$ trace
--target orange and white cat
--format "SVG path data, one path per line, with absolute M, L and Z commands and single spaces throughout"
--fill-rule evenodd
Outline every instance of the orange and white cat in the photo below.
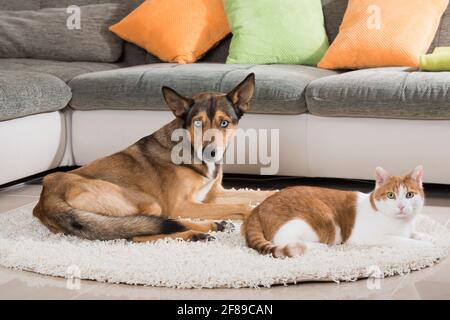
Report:
M 390 175 L 387 171 L 379 167 L 376 170 L 376 186 L 374 191 L 368 194 L 313 187 L 293 187 L 287 188 L 269 197 L 254 209 L 243 225 L 242 231 L 246 238 L 248 246 L 264 254 L 271 254 L 275 257 L 291 257 L 303 254 L 308 247 L 320 245 L 333 245 L 345 243 L 367 245 L 386 245 L 390 246 L 405 245 L 431 245 L 432 238 L 415 230 L 415 222 L 424 205 L 424 193 L 422 184 L 423 172 L 423 167 L 419 166 L 410 173 L 402 177 Z

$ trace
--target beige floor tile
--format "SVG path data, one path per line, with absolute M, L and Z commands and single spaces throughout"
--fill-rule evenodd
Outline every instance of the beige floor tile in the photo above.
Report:
M 418 282 L 415 286 L 417 291 L 421 299 L 428 300 L 450 300 L 450 283 L 431 281 L 425 280 Z
M 37 299 L 41 300 L 64 299 L 74 299 L 80 295 L 85 293 L 92 289 L 99 284 L 95 282 L 87 281 L 80 281 L 80 283 L 65 279 L 54 277 L 50 277 L 23 271 L 12 270 L 0 267 L 0 299 Z
M 269 300 L 276 299 L 325 299 L 322 289 L 326 289 L 329 286 L 336 286 L 336 284 L 326 284 L 326 288 L 319 289 L 318 284 L 303 284 L 287 286 L 279 286 L 268 289 L 267 288 L 253 289 L 248 288 L 238 289 L 181 289 L 157 288 L 138 286 L 101 284 L 94 289 L 77 297 L 77 299 L 149 299 L 153 300 L 166 299 L 172 300 L 185 299 L 199 299 L 203 300 L 212 299 L 230 300 L 235 299 L 242 300 L 265 299 Z
M 413 284 L 400 288 L 393 293 L 391 297 L 396 300 L 421 300 L 421 297 L 414 284 Z
M 307 283 L 285 286 L 277 286 L 269 289 L 265 288 L 257 289 L 201 289 L 183 290 L 114 284 L 97 283 L 90 281 L 81 281 L 81 288 L 73 294 L 64 288 L 65 280 L 25 273 L 27 276 L 17 275 L 17 281 L 21 281 L 21 292 L 31 297 L 36 287 L 44 290 L 46 298 L 56 295 L 70 299 L 95 300 L 120 299 L 146 299 L 153 300 L 168 299 L 172 300 L 185 299 L 222 299 L 226 300 L 231 299 L 245 300 L 260 299 L 356 299 L 421 299 L 420 295 L 416 288 L 416 284 L 420 282 L 433 268 L 426 270 L 412 273 L 407 275 L 387 278 L 375 282 L 363 279 L 352 283 Z M 424 288 L 426 294 L 427 288 Z
M 434 270 L 435 271 L 425 278 L 428 281 L 445 283 L 449 285 L 450 287 L 450 257 L 439 264 L 435 266 Z
M 60 288 L 53 288 L 49 287 L 39 288 L 29 288 L 26 284 L 19 280 L 13 280 L 9 282 L 0 286 L 0 299 L 22 299 L 26 300 L 31 299 L 40 299 L 45 300 L 50 299 L 68 299 L 76 295 L 73 291 Z
M 38 197 L 32 196 L 18 196 L 4 195 L 0 194 L 0 213 L 2 213 L 13 209 L 18 208 L 27 204 L 38 201 Z

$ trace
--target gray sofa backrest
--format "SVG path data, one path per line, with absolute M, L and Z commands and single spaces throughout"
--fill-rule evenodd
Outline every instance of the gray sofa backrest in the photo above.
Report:
M 41 8 L 48 8 L 65 7 L 71 5 L 77 5 L 79 6 L 92 4 L 113 3 L 121 3 L 130 5 L 129 12 L 130 12 L 139 6 L 145 0 L 40 0 Z M 130 43 L 125 43 L 124 48 L 123 55 L 121 59 L 121 62 L 128 66 L 139 65 L 157 62 L 157 60 L 152 60 L 146 52 L 146 51 Z
M 441 19 L 441 23 L 437 34 L 431 46 L 430 51 L 434 50 L 435 47 L 441 46 L 450 46 L 450 4 L 449 6 Z
M 133 10 L 145 0 L 0 0 L 0 10 L 37 10 L 45 8 L 60 8 L 67 7 L 71 5 L 76 5 L 80 6 L 93 4 L 114 3 L 130 4 L 129 13 Z M 157 62 L 156 58 L 152 59 L 151 56 L 146 53 L 146 51 L 130 43 L 126 43 L 124 47 L 123 57 L 121 59 L 122 62 L 127 65 L 139 65 L 147 63 Z
M 132 11 L 145 0 L 17 0 L 11 1 L 0 1 L 0 10 L 37 10 L 41 8 L 63 7 L 71 5 L 82 5 L 106 3 L 130 3 L 130 11 Z M 326 29 L 330 42 L 336 38 L 349 0 L 321 0 L 323 5 Z M 158 58 L 146 53 L 144 50 L 130 43 L 126 43 L 122 60 L 127 65 L 136 65 L 160 62 Z M 450 46 L 450 5 L 443 17 L 437 34 L 430 49 L 431 52 L 437 46 Z M 228 54 L 231 37 L 228 37 L 216 47 L 209 51 L 201 61 L 208 62 L 225 62 Z
M 21 0 L 7 1 L 4 0 L 0 1 L 0 10 L 36 10 L 40 8 L 40 4 L 39 1 L 33 0 Z
M 145 0 L 0 0 L 0 10 L 37 10 L 41 8 L 59 8 L 66 7 L 72 5 L 80 5 L 78 6 L 94 4 L 115 3 L 130 3 L 130 11 L 135 8 Z
M 339 31 L 339 28 L 346 10 L 348 2 L 348 0 L 322 0 L 325 21 L 325 25 L 327 33 L 330 43 L 335 39 Z

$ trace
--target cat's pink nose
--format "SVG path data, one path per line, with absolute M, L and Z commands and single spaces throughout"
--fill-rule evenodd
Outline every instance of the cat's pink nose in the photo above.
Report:
M 399 204 L 398 207 L 400 211 L 403 211 L 404 210 L 406 206 L 402 204 Z

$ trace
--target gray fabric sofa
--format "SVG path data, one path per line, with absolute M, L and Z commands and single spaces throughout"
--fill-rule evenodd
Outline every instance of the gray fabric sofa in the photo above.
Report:
M 178 65 L 160 62 L 157 58 L 130 43 L 124 43 L 120 60 L 109 62 L 64 61 L 25 58 L 0 58 L 0 185 L 46 170 L 68 165 L 82 165 L 96 158 L 118 150 L 169 121 L 171 116 L 162 100 L 161 89 L 163 85 L 172 87 L 187 96 L 204 91 L 228 91 L 250 72 L 256 73 L 257 88 L 250 113 L 242 122 L 242 128 L 275 129 L 280 131 L 278 174 L 304 176 L 370 179 L 375 165 L 383 165 L 394 171 L 404 171 L 420 163 L 425 165 L 427 172 L 425 182 L 450 183 L 450 149 L 447 142 L 450 138 L 450 73 L 427 73 L 407 68 L 378 68 L 354 71 L 333 71 L 299 65 L 225 65 L 230 36 L 197 63 L 189 65 Z M 114 2 L 128 5 L 124 15 L 143 1 L 137 0 L 18 0 L 0 2 L 0 10 L 37 10 L 45 8 L 62 8 L 69 5 L 85 5 Z M 347 0 L 323 0 L 326 28 L 331 43 L 336 36 L 347 4 Z M 450 7 L 443 17 L 439 31 L 432 46 L 450 46 Z M 228 172 L 258 173 L 258 166 L 229 166 Z

